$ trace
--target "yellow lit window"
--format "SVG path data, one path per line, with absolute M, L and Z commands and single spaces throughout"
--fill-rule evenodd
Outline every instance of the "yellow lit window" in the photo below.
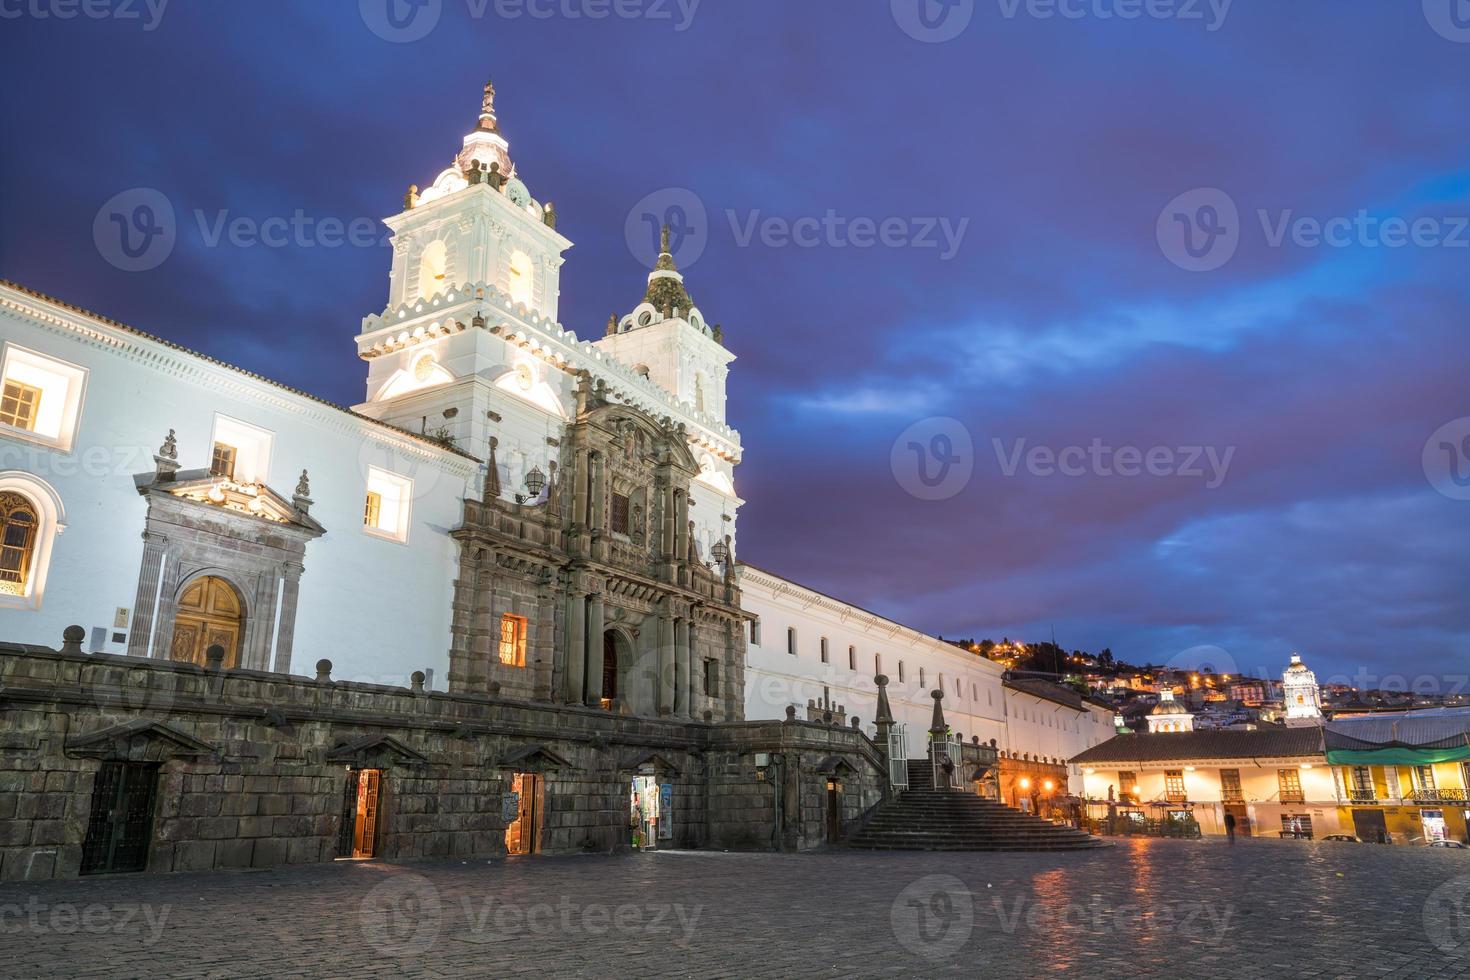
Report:
M 380 493 L 373 491 L 368 491 L 366 495 L 364 518 L 364 524 L 369 527 L 376 528 L 380 526 L 382 503 L 382 497 Z
M 41 394 L 41 389 L 14 381 L 6 380 L 3 387 L 3 397 L 0 397 L 0 423 L 29 431 L 34 431 Z
M 499 659 L 502 664 L 510 666 L 521 667 L 525 666 L 527 619 L 516 615 L 507 614 L 502 616 L 500 627 Z
M 210 470 L 212 475 L 232 480 L 234 479 L 237 455 L 238 451 L 234 446 L 219 442 L 214 442 Z
M 34 555 L 37 522 L 35 509 L 27 499 L 16 493 L 0 492 L 0 594 L 25 595 Z

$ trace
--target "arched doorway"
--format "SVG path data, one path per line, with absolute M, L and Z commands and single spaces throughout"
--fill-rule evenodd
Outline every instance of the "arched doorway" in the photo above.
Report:
M 604 709 L 610 710 L 617 697 L 618 677 L 618 634 L 614 631 L 610 630 L 604 633 L 603 642 L 603 669 L 601 683 L 601 702 Z
M 223 667 L 237 667 L 245 620 L 243 601 L 238 592 L 226 580 L 212 576 L 207 576 L 195 580 L 186 587 L 179 599 L 170 651 L 170 659 L 204 665 L 206 650 L 217 643 L 225 649 Z

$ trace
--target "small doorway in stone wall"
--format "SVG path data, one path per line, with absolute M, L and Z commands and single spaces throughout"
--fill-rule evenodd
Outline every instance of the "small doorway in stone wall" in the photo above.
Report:
M 514 818 L 509 821 L 505 833 L 505 844 L 508 855 L 532 855 L 540 852 L 542 848 L 542 832 L 544 801 L 544 780 L 541 775 L 533 773 L 514 773 L 510 779 L 511 797 L 507 807 L 514 806 Z
M 159 768 L 157 764 L 117 762 L 102 762 L 95 779 L 88 827 L 84 840 L 79 871 L 80 875 L 142 871 L 146 867 L 152 832 Z
M 842 835 L 842 804 L 843 786 L 840 779 L 833 777 L 829 777 L 826 782 L 826 837 L 829 842 L 836 842 L 840 840 Z
M 656 776 L 650 773 L 640 773 L 633 777 L 631 786 L 630 833 L 630 844 L 636 850 L 651 850 L 656 848 L 664 828 L 663 815 L 664 795 Z
M 604 636 L 603 674 L 601 681 L 601 706 L 606 710 L 610 710 L 617 696 L 618 652 L 617 636 L 609 630 Z
M 1248 806 L 1244 804 L 1224 804 L 1223 808 L 1226 816 L 1234 816 L 1236 836 L 1248 837 L 1253 835 Z
M 383 771 L 378 769 L 348 769 L 345 781 L 337 854 L 339 859 L 363 859 L 375 857 L 378 853 L 380 824 Z
M 223 666 L 229 668 L 237 666 L 245 622 L 244 604 L 238 592 L 222 578 L 207 575 L 190 583 L 179 597 L 169 655 L 172 660 L 204 665 L 208 647 L 219 644 L 225 651 Z

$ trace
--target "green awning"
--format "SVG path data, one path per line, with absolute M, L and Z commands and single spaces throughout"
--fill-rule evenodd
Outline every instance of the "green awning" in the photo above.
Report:
M 1470 760 L 1470 746 L 1461 745 L 1442 748 L 1415 748 L 1404 746 L 1362 750 L 1338 749 L 1327 749 L 1326 754 L 1328 763 L 1334 765 L 1431 765 L 1437 763 Z

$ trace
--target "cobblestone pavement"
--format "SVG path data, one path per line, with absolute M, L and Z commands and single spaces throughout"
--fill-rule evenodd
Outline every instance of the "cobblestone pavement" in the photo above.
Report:
M 1470 851 L 1256 840 L 1237 844 L 1152 840 L 1078 854 L 924 854 L 839 852 L 793 855 L 682 852 L 402 865 L 347 863 L 253 872 L 113 877 L 0 886 L 0 975 L 19 977 L 453 976 L 578 975 L 613 977 L 975 976 L 996 977 L 1059 975 L 1166 977 L 1470 977 Z

